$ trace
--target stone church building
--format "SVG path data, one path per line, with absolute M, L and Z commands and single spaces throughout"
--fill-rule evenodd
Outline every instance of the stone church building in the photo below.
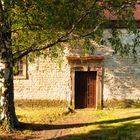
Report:
M 43 56 L 36 58 L 34 62 L 29 62 L 28 59 L 21 60 L 18 66 L 18 73 L 15 77 L 14 83 L 15 87 L 15 99 L 30 99 L 53 100 L 59 100 L 68 101 L 69 105 L 75 108 L 99 108 L 103 107 L 107 102 L 109 106 L 113 100 L 122 101 L 129 100 L 135 102 L 140 102 L 140 46 L 136 46 L 137 52 L 137 61 L 135 63 L 132 55 L 121 57 L 118 55 L 113 54 L 113 51 L 109 45 L 105 46 L 99 46 L 93 42 L 93 46 L 95 47 L 94 53 L 88 52 L 85 56 L 81 55 L 81 50 L 78 45 L 76 50 L 71 51 L 67 46 L 64 52 L 63 62 L 60 68 L 59 64 L 54 62 L 48 57 L 44 58 Z M 122 28 L 120 29 L 123 34 L 122 38 L 121 38 L 124 45 L 133 45 L 134 34 L 129 35 L 125 29 Z M 136 7 L 135 17 L 137 21 L 140 21 L 140 3 Z M 104 39 L 108 39 L 109 34 L 109 30 L 105 30 Z
M 132 55 L 122 57 L 118 55 L 113 54 L 113 50 L 108 46 L 99 46 L 93 42 L 95 49 L 93 54 L 89 53 L 84 56 L 80 56 L 81 53 L 78 48 L 73 51 L 70 51 L 67 46 L 65 50 L 65 54 L 63 57 L 63 61 L 61 67 L 53 61 L 48 57 L 44 58 L 43 56 L 37 57 L 34 62 L 30 62 L 26 59 L 20 63 L 19 68 L 19 74 L 15 78 L 14 82 L 15 86 L 15 99 L 30 99 L 53 100 L 59 100 L 68 101 L 69 105 L 75 108 L 99 108 L 103 107 L 106 103 L 110 103 L 114 100 L 121 101 L 129 100 L 139 102 L 140 98 L 140 46 L 137 46 L 138 49 L 137 60 L 135 63 Z M 123 41 L 129 45 L 133 44 L 132 40 L 133 36 L 126 35 L 126 30 L 122 29 L 124 36 Z

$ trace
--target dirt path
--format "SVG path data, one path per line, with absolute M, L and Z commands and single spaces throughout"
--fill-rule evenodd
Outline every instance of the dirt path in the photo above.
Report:
M 22 123 L 20 129 L 21 127 L 21 130 L 11 134 L 5 133 L 0 131 L 0 140 L 108 140 L 106 139 L 123 140 L 125 139 L 130 140 L 140 140 L 140 113 L 139 108 L 137 109 L 131 108 L 133 109 L 121 109 L 105 110 L 101 111 L 85 110 L 79 110 L 74 113 L 66 115 L 58 115 L 58 116 L 51 119 L 46 115 L 43 120 L 34 121 L 25 121 L 31 123 Z M 46 117 L 46 122 L 45 120 Z
M 10 134 L 6 135 L 4 134 L 0 140 L 34 140 L 61 140 L 65 139 L 70 136 L 73 135 L 74 131 L 75 130 L 81 127 L 91 124 L 91 123 L 96 120 L 92 117 L 78 116 L 74 114 L 70 114 L 70 117 L 69 115 L 65 116 L 60 119 L 59 119 L 52 123 L 48 124 L 40 124 L 36 123 L 32 124 L 23 124 L 23 130 L 26 130 L 27 132 L 26 132 L 27 134 L 23 133 Z M 31 134 L 29 134 L 28 135 L 28 130 L 30 132 L 31 130 Z
M 34 134 L 36 135 L 31 136 L 31 139 L 34 140 L 61 140 L 65 139 L 70 136 L 73 135 L 73 130 L 75 130 L 79 128 L 92 123 L 93 122 L 93 118 L 87 117 L 89 118 L 83 117 L 77 118 L 77 116 L 73 116 L 72 118 L 64 118 L 66 119 L 60 122 L 55 122 L 50 125 L 47 126 L 47 130 L 44 130 L 38 131 Z

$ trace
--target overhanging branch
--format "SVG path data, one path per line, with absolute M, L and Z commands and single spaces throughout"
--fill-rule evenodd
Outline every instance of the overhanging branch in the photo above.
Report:
M 94 0 L 94 1 L 91 7 L 83 14 L 81 16 L 75 23 L 75 24 L 72 25 L 70 30 L 64 34 L 56 40 L 53 42 L 48 44 L 43 47 L 41 47 L 37 48 L 38 45 L 36 43 L 31 45 L 29 48 L 19 54 L 20 55 L 16 57 L 15 56 L 14 61 L 16 61 L 27 55 L 32 52 L 35 52 L 47 49 L 48 48 L 50 48 L 55 45 L 59 43 L 66 42 L 69 40 L 68 38 L 70 34 L 74 31 L 79 24 L 80 23 L 82 22 L 85 17 L 89 14 L 94 7 L 96 3 L 98 0 Z
M 57 40 L 42 47 L 37 48 L 38 45 L 36 44 L 32 44 L 29 48 L 24 51 L 18 56 L 14 58 L 14 62 L 15 62 L 27 55 L 32 52 L 35 52 L 44 50 L 50 48 L 55 45 L 59 43 L 65 42 L 68 40 L 60 38 L 58 39 Z

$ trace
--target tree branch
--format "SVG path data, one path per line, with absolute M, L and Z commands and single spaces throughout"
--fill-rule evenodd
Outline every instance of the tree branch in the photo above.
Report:
M 14 58 L 14 62 L 15 62 L 27 55 L 32 52 L 35 52 L 44 50 L 49 48 L 59 43 L 65 42 L 68 40 L 64 39 L 60 38 L 62 37 L 59 38 L 55 41 L 44 46 L 45 47 L 37 48 L 38 45 L 36 44 L 32 44 L 28 49 L 24 51 L 18 56 Z
M 92 9 L 93 9 L 95 5 L 98 0 L 94 0 L 94 1 L 91 7 L 78 19 L 75 24 L 73 24 L 71 29 L 66 33 L 66 36 L 72 33 L 79 24 L 81 22 L 82 22 L 85 17 L 89 14 L 90 14 L 91 10 Z
M 102 22 L 96 26 L 92 31 L 85 34 L 79 37 L 85 37 L 89 36 L 97 31 L 104 22 Z
M 83 21 L 83 20 L 91 11 L 95 5 L 98 0 L 94 0 L 94 1 L 91 7 L 75 22 L 76 23 L 72 25 L 71 29 L 56 40 L 55 41 L 44 46 L 45 47 L 36 48 L 37 46 L 37 44 L 32 44 L 28 49 L 23 52 L 18 56 L 14 58 L 14 61 L 16 61 L 20 59 L 26 55 L 27 55 L 32 52 L 36 52 L 39 51 L 44 50 L 53 46 L 59 43 L 66 42 L 70 39 L 66 38 L 74 31 L 79 24 L 79 23 Z

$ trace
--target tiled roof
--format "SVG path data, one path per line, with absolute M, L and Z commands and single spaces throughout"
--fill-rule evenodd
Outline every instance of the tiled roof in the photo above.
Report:
M 136 12 L 135 10 L 134 14 L 136 20 L 140 20 L 140 3 L 136 5 Z
M 135 19 L 138 21 L 140 21 L 140 3 L 138 3 L 137 5 L 136 3 L 134 14 Z M 117 20 L 117 17 L 113 15 L 110 11 L 106 10 L 104 12 L 106 16 L 109 20 Z

